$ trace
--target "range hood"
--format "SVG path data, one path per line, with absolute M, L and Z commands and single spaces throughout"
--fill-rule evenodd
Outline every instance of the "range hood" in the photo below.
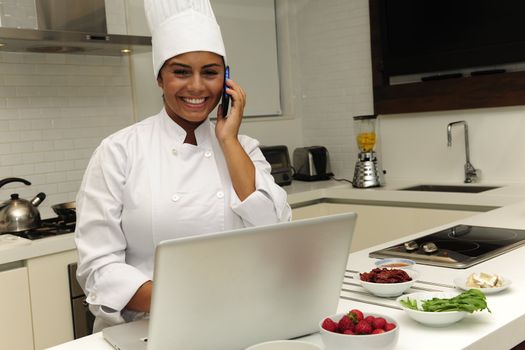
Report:
M 151 38 L 147 36 L 120 35 L 107 33 L 105 0 L 17 0 L 16 3 L 29 3 L 29 12 L 35 16 L 27 15 L 27 4 L 26 4 L 25 13 L 17 12 L 17 8 L 9 10 L 24 21 L 24 27 L 19 26 L 11 14 L 0 13 L 0 46 L 0 51 L 22 52 L 59 53 L 70 53 L 115 56 L 119 56 L 131 52 L 142 52 L 151 51 Z

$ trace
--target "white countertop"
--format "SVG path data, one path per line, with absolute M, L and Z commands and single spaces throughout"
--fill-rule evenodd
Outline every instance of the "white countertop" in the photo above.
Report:
M 340 300 L 338 312 L 346 312 L 356 307 L 367 313 L 378 313 L 390 315 L 398 322 L 400 329 L 400 337 L 396 349 L 410 350 L 423 348 L 427 350 L 438 349 L 508 349 L 518 344 L 525 339 L 522 331 L 525 327 L 525 299 L 522 294 L 525 287 L 522 265 L 525 257 L 525 246 L 469 268 L 459 270 L 418 264 L 415 268 L 420 272 L 420 281 L 438 282 L 452 286 L 454 277 L 473 271 L 479 271 L 499 273 L 512 281 L 510 288 L 498 294 L 487 296 L 488 305 L 492 312 L 483 311 L 472 314 L 456 324 L 443 328 L 432 328 L 419 324 L 411 319 L 400 310 L 367 303 L 366 300 L 392 304 L 391 300 L 374 297 L 363 297 L 360 301 Z M 445 203 L 453 203 L 465 205 L 506 205 L 503 207 L 455 222 L 472 225 L 494 226 L 523 229 L 525 225 L 525 204 L 522 186 L 508 194 L 505 188 L 497 190 L 492 194 L 480 196 L 476 199 L 465 199 L 477 195 L 461 195 L 441 194 L 432 198 Z M 325 188 L 311 189 L 311 196 L 306 192 L 291 192 L 292 203 L 297 203 L 318 198 L 328 198 L 335 194 L 340 198 L 353 200 L 371 196 L 383 201 L 403 201 L 417 198 L 420 194 L 410 193 L 399 194 L 387 189 L 372 191 L 355 190 L 342 186 L 327 183 Z M 412 235 L 351 254 L 348 261 L 348 270 L 369 271 L 373 266 L 374 259 L 368 257 L 369 252 L 434 232 L 437 228 Z M 51 348 L 56 350 L 113 349 L 103 340 L 101 333 L 93 335 Z M 322 345 L 319 335 L 313 335 L 304 339 Z M 421 197 L 427 203 L 430 199 Z M 371 192 L 365 197 L 365 192 Z M 445 291 L 445 287 L 438 287 Z
M 505 206 L 511 204 L 525 201 L 525 184 L 502 185 L 498 184 L 482 184 L 486 186 L 502 186 L 495 189 L 479 193 L 463 193 L 412 191 L 399 191 L 403 188 L 418 185 L 413 182 L 399 181 L 392 181 L 381 187 L 362 189 L 353 188 L 349 183 L 330 180 L 317 182 L 305 182 L 295 181 L 290 185 L 284 187 L 288 194 L 288 200 L 292 206 L 296 204 L 322 198 L 337 199 L 344 200 L 350 203 L 396 205 L 400 206 L 405 205 L 410 206 L 460 208 L 468 209 L 472 207 L 486 207 L 487 209 Z M 481 184 L 466 185 L 454 183 L 453 185 L 477 186 Z M 438 183 L 446 185 L 448 183 Z
M 512 284 L 508 289 L 498 294 L 487 295 L 487 301 L 492 313 L 485 311 L 473 313 L 458 323 L 442 328 L 433 328 L 419 324 L 408 317 L 403 311 L 367 303 L 366 300 L 394 305 L 392 300 L 373 297 L 363 297 L 364 302 L 340 300 L 337 312 L 346 312 L 357 307 L 366 313 L 374 313 L 387 314 L 396 320 L 400 328 L 400 336 L 396 349 L 408 350 L 412 349 L 417 350 L 422 349 L 422 342 L 425 350 L 442 349 L 508 349 L 518 344 L 525 339 L 522 331 L 525 327 L 525 300 L 522 295 L 525 287 L 521 265 L 525 256 L 525 246 L 465 270 L 461 270 L 421 265 L 414 266 L 420 273 L 419 281 L 429 281 L 452 285 L 455 276 L 473 271 L 498 272 L 511 280 Z M 523 228 L 525 224 L 525 203 L 460 221 L 467 224 L 494 224 L 496 220 L 504 220 L 508 227 Z M 381 248 L 429 233 L 434 230 L 430 230 L 350 254 L 347 266 L 349 270 L 368 271 L 372 268 L 375 260 L 368 257 L 368 252 Z M 51 348 L 55 350 L 85 350 L 89 349 L 112 350 L 111 346 L 103 340 L 101 333 L 92 335 Z M 307 336 L 304 340 L 322 345 L 320 335 Z

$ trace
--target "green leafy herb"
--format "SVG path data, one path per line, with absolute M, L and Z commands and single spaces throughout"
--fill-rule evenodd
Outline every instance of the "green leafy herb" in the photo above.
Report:
M 412 300 L 409 298 L 408 298 L 405 300 L 401 299 L 400 302 L 401 304 L 410 309 L 416 310 L 420 311 L 417 305 L 417 301 L 416 300 Z
M 486 309 L 491 312 L 487 305 L 485 294 L 476 289 L 471 289 L 451 298 L 434 298 L 422 301 L 420 309 L 418 306 L 416 300 L 412 300 L 408 298 L 405 300 L 400 300 L 400 303 L 406 307 L 414 310 L 432 312 L 457 311 L 465 311 L 471 313 L 475 311 L 481 311 Z

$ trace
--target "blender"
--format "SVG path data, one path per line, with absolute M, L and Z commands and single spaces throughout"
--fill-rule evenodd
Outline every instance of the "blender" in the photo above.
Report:
M 357 135 L 356 139 L 359 150 L 358 158 L 355 167 L 354 177 L 352 183 L 354 187 L 361 188 L 377 187 L 382 185 L 376 154 L 374 150 L 376 143 L 376 129 L 377 115 L 354 116 L 354 123 L 355 131 Z

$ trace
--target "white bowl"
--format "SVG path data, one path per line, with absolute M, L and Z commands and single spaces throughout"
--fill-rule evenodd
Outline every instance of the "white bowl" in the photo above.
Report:
M 382 283 L 368 282 L 361 280 L 359 274 L 357 276 L 363 288 L 369 292 L 377 296 L 382 297 L 395 297 L 400 295 L 411 287 L 419 277 L 419 273 L 414 270 L 407 269 L 403 270 L 413 279 L 411 281 L 398 283 Z
M 397 258 L 388 258 L 384 259 L 381 259 L 375 262 L 375 266 L 379 268 L 389 268 L 404 269 L 408 269 L 413 268 L 413 266 L 417 263 L 414 261 L 409 259 Z
M 372 313 L 365 313 L 365 317 L 371 315 L 375 317 L 383 317 L 387 322 L 397 324 L 395 329 L 379 334 L 359 335 L 350 335 L 331 332 L 322 328 L 322 324 L 325 318 L 320 323 L 320 329 L 321 337 L 325 346 L 325 350 L 358 349 L 362 349 L 373 350 L 378 349 L 385 350 L 394 348 L 399 338 L 399 324 L 390 317 L 384 315 Z M 339 314 L 328 316 L 337 323 L 346 313 L 339 313 Z
M 501 278 L 502 282 L 502 286 L 498 287 L 486 288 L 481 288 L 471 287 L 467 286 L 467 284 L 468 276 L 472 273 L 468 273 L 457 277 L 454 280 L 454 284 L 459 288 L 466 291 L 466 290 L 473 289 L 477 289 L 484 293 L 485 294 L 493 294 L 498 293 L 508 288 L 511 284 L 511 280 L 506 278 L 505 277 L 500 275 L 499 277 Z
M 406 300 L 410 297 L 410 300 L 416 300 L 418 307 L 421 307 L 422 302 L 434 298 L 452 298 L 460 293 L 434 292 L 419 292 L 404 295 L 397 298 L 396 300 L 409 317 L 422 324 L 434 327 L 444 327 L 457 322 L 464 318 L 467 314 L 467 312 L 463 311 L 428 312 L 415 310 L 408 308 L 401 303 L 400 300 Z
M 249 347 L 245 350 L 322 350 L 322 348 L 315 344 L 307 342 L 291 340 L 280 340 L 276 341 L 271 341 L 257 344 Z

